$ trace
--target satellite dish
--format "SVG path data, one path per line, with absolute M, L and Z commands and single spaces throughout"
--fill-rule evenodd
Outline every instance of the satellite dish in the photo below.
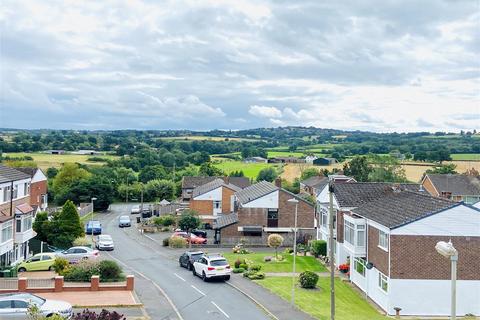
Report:
M 372 264 L 374 263 L 369 262 L 366 264 L 366 268 L 370 270 L 371 269 L 372 269 L 374 265 Z

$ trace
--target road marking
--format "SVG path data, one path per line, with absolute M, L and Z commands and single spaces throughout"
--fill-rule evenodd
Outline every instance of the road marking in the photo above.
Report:
M 205 296 L 205 293 L 204 293 L 200 290 L 194 286 L 192 285 L 190 286 L 202 295 Z
M 226 318 L 230 318 L 228 314 L 224 311 L 213 301 L 210 302 L 219 310 L 219 311 L 223 313 L 223 314 Z
M 185 282 L 186 282 L 186 280 L 180 276 L 178 274 L 174 273 L 175 276 Z

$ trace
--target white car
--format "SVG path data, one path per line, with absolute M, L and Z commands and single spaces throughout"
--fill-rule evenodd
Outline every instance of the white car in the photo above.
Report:
M 95 243 L 96 248 L 99 250 L 114 250 L 114 245 L 113 240 L 110 235 L 100 235 L 98 236 L 97 237 Z
M 14 293 L 10 294 L 0 294 L 0 320 L 19 319 L 31 319 L 27 312 L 30 305 L 36 305 L 38 308 L 39 314 L 48 317 L 55 315 L 63 316 L 65 319 L 69 319 L 73 316 L 72 305 L 64 301 L 45 299 L 30 293 Z
M 131 214 L 139 214 L 140 212 L 140 206 L 138 205 L 134 205 L 131 210 Z
M 223 257 L 219 255 L 204 255 L 202 258 L 194 262 L 192 271 L 194 276 L 199 276 L 205 281 L 212 278 L 222 278 L 229 281 L 232 270 L 227 260 Z
M 89 248 L 89 247 L 78 246 L 76 247 L 72 247 L 68 249 L 57 254 L 57 256 L 63 258 L 67 259 L 70 263 L 77 263 L 82 260 L 93 259 L 95 259 L 99 257 L 99 252 L 100 251 Z

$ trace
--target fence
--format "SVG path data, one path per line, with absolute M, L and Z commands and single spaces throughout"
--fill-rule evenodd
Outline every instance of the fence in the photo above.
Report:
M 17 290 L 18 288 L 18 279 L 16 278 L 0 278 L 0 290 Z
M 54 288 L 55 286 L 55 279 L 53 278 L 27 278 L 27 289 L 44 288 Z
M 93 212 L 93 208 L 92 203 L 81 203 L 80 206 L 80 210 L 79 208 L 78 212 L 81 218 L 82 217 L 92 212 Z

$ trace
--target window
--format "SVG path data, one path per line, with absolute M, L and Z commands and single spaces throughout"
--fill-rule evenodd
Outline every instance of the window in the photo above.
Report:
M 379 231 L 379 241 L 378 246 L 383 249 L 387 251 L 388 251 L 388 240 L 389 242 L 388 234 L 380 230 Z
M 41 260 L 41 257 L 39 256 L 35 256 L 31 258 L 30 261 L 31 262 L 37 262 Z
M 47 255 L 43 255 L 42 257 L 42 261 L 51 260 L 53 259 L 51 256 Z
M 3 189 L 3 201 L 6 202 L 10 200 L 11 192 L 11 188 L 12 187 L 8 186 Z
M 23 221 L 24 226 L 23 227 L 23 231 L 26 231 L 31 229 L 32 227 L 32 218 L 33 217 L 29 216 L 23 219 Z
M 22 232 L 22 222 L 21 218 L 17 218 L 16 221 L 16 232 L 18 233 Z
M 18 185 L 14 185 L 13 194 L 13 199 L 16 199 L 18 196 Z
M 354 245 L 354 239 L 355 225 L 352 223 L 346 220 L 344 222 L 344 237 L 345 241 L 346 241 L 352 245 Z
M 388 277 L 380 272 L 378 274 L 378 284 L 379 288 L 381 288 L 384 292 L 388 292 Z
M 2 243 L 12 239 L 13 229 L 13 222 L 11 221 L 9 221 L 2 224 L 1 241 Z
M 278 227 L 278 209 L 268 209 L 267 214 L 267 227 L 271 227 L 275 228 Z
M 0 309 L 10 309 L 12 304 L 12 301 L 10 300 L 2 300 L 4 301 L 0 301 Z
M 221 209 L 221 201 L 213 201 L 214 210 L 215 209 Z
M 366 268 L 366 263 L 365 259 L 357 257 L 354 260 L 354 270 L 358 273 L 363 276 L 365 276 Z
M 322 226 L 326 227 L 328 224 L 328 212 L 326 208 L 322 207 L 320 208 L 321 214 L 321 222 Z
M 81 253 L 86 253 L 88 252 L 84 249 L 76 248 L 78 249 L 75 249 L 74 253 L 78 253 L 76 254 Z
M 30 194 L 30 183 L 25 183 L 24 186 L 24 195 L 27 196 Z
M 18 300 L 13 300 L 13 308 L 20 308 L 24 309 L 28 308 L 28 303 L 26 301 Z
M 357 225 L 357 236 L 356 243 L 357 241 L 357 246 L 362 247 L 366 246 L 365 245 L 365 225 Z

